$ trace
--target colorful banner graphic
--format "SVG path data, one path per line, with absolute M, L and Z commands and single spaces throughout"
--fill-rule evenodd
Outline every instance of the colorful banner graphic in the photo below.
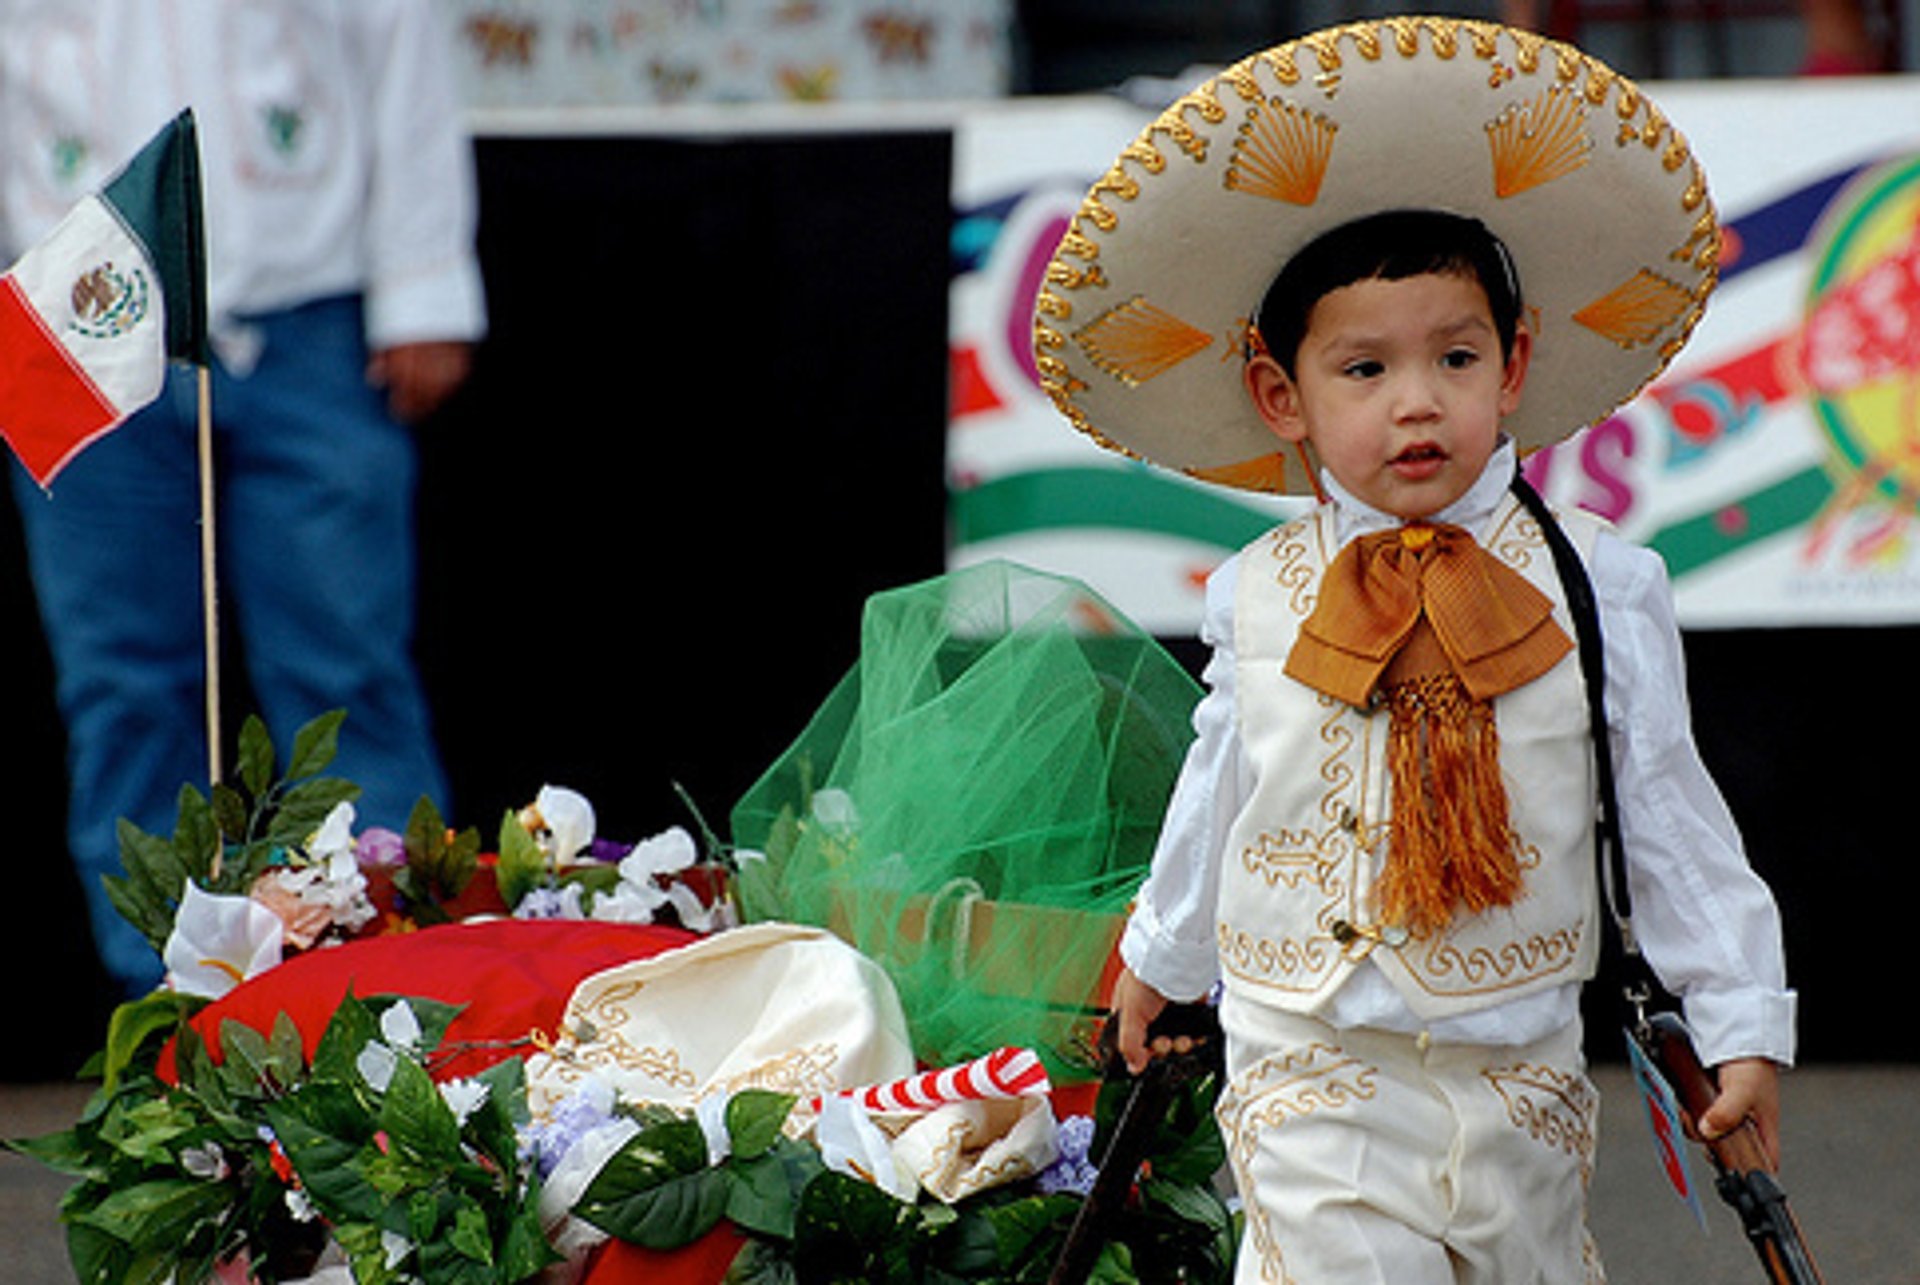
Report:
M 468 101 L 481 108 L 595 107 L 689 103 L 981 98 L 1007 92 L 1011 64 L 1011 0 L 584 0 L 445 0 L 459 42 L 460 70 Z
M 1721 284 L 1690 346 L 1667 374 L 1612 418 L 1527 461 L 1528 474 L 1554 498 L 1596 511 L 1668 560 L 1682 624 L 1692 628 L 1920 621 L 1920 206 L 1920 77 L 1844 81 L 1730 82 L 1650 87 L 1705 164 L 1726 233 Z M 1205 575 L 1229 552 L 1287 513 L 1293 505 L 1197 484 L 1113 455 L 1076 436 L 1036 387 L 1028 347 L 1030 307 L 1040 271 L 1088 185 L 1149 117 L 1118 102 L 1076 100 L 983 106 L 957 123 L 949 476 L 953 566 L 998 556 L 1081 577 L 1144 627 L 1168 637 L 1196 629 Z

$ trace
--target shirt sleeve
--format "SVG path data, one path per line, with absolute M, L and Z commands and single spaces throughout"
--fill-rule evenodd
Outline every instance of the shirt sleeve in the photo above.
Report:
M 358 54 L 366 79 L 371 144 L 365 226 L 367 265 L 366 321 L 370 345 L 377 348 L 410 341 L 477 339 L 485 329 L 484 296 L 475 248 L 477 208 L 473 155 L 453 66 L 453 45 L 438 8 L 425 0 L 384 0 L 363 8 Z
M 1735 821 L 1700 757 L 1692 735 L 1682 648 L 1664 563 L 1652 552 L 1603 532 L 1594 550 L 1591 567 L 1603 620 L 1610 728 L 1635 934 L 1646 960 L 1668 989 L 1680 997 L 1704 1062 L 1711 1065 L 1736 1057 L 1758 1056 L 1789 1065 L 1794 1057 L 1796 996 L 1787 986 L 1779 916 L 1771 891 L 1749 866 Z
M 1237 556 L 1221 566 L 1209 580 L 1201 637 L 1213 650 L 1202 677 L 1207 689 L 1191 716 L 1196 735 L 1177 778 L 1148 877 L 1140 891 L 1121 940 L 1121 958 L 1135 975 L 1171 1000 L 1189 1001 L 1207 994 L 1218 977 L 1216 930 L 1220 854 L 1230 825 L 1250 788 L 1238 733 L 1233 688 L 1232 608 L 1239 561 Z

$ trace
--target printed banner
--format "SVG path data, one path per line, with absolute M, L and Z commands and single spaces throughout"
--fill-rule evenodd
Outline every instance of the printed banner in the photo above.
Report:
M 1887 77 L 1840 81 L 1690 83 L 1648 87 L 1703 162 L 1726 233 L 1721 283 L 1690 345 L 1662 378 L 1611 419 L 1528 461 L 1529 474 L 1551 497 L 1596 511 L 1667 559 L 1682 625 L 1697 628 L 1920 621 L 1920 171 L 1920 77 Z M 1199 484 L 1116 456 L 1078 437 L 1037 388 L 1029 348 L 1031 302 L 1052 249 L 1090 184 L 1151 117 L 1122 103 L 1080 99 L 983 105 L 957 122 L 949 476 L 952 567 L 999 556 L 1082 578 L 1145 628 L 1164 637 L 1191 634 L 1198 625 L 1205 576 L 1228 553 L 1298 506 Z
M 480 108 L 615 106 L 642 104 L 982 98 L 1007 93 L 1011 63 L 1012 0 L 579 0 L 444 0 L 458 39 L 462 81 L 469 103 Z

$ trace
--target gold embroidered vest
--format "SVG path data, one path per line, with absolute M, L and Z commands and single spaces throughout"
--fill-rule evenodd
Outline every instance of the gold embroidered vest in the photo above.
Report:
M 1256 783 L 1231 828 L 1222 866 L 1218 929 L 1222 976 L 1246 997 L 1292 1011 L 1314 1012 L 1366 959 L 1372 959 L 1415 1014 L 1426 1020 L 1465 1013 L 1592 975 L 1598 955 L 1596 874 L 1593 848 L 1594 784 L 1584 688 L 1576 656 L 1570 652 L 1539 678 L 1494 699 L 1501 763 L 1525 888 L 1515 904 L 1457 918 L 1426 937 L 1378 920 L 1370 897 L 1391 841 L 1386 711 L 1355 707 L 1285 676 L 1282 669 L 1335 552 L 1332 514 L 1323 507 L 1258 539 L 1243 552 L 1235 602 L 1236 710 L 1244 752 Z M 1573 628 L 1549 551 L 1535 524 L 1509 495 L 1490 519 L 1481 543 L 1553 600 L 1556 619 L 1571 637 Z M 1582 554 L 1590 552 L 1599 524 L 1577 512 L 1563 521 Z

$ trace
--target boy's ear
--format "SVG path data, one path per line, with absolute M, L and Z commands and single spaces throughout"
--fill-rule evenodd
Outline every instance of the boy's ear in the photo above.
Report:
M 1299 392 L 1295 382 L 1272 356 L 1261 352 L 1248 360 L 1243 376 L 1245 387 L 1257 413 L 1273 432 L 1283 441 L 1298 442 L 1306 438 L 1306 426 L 1301 412 Z
M 1511 350 L 1506 362 L 1498 406 L 1499 413 L 1504 416 L 1512 413 L 1518 408 L 1531 354 L 1531 333 L 1523 320 L 1516 328 Z

